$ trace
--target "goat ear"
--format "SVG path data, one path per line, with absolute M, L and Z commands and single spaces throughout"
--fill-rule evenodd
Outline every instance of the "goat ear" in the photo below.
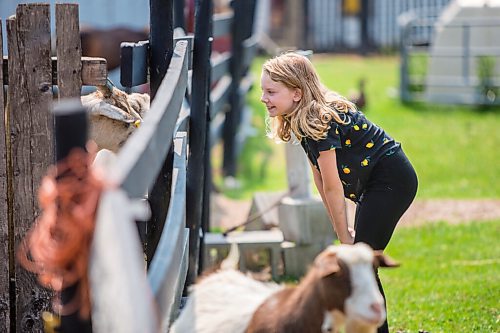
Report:
M 374 251 L 374 265 L 376 268 L 381 267 L 398 267 L 401 265 L 400 264 L 387 255 L 382 252 L 383 251 Z
M 318 271 L 321 278 L 325 277 L 332 274 L 339 272 L 341 269 L 338 263 L 336 253 L 324 251 L 316 258 L 314 264 Z

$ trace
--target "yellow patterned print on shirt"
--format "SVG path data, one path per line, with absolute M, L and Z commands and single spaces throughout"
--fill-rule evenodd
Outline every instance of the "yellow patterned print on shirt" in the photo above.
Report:
M 360 164 L 361 164 L 361 166 L 365 167 L 369 165 L 370 159 L 370 157 L 368 156 L 363 160 L 362 160 Z

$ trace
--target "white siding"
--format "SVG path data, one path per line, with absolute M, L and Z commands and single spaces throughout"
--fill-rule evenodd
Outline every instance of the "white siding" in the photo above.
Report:
M 369 24 L 368 31 L 373 42 L 379 47 L 398 47 L 400 38 L 400 28 L 397 21 L 399 15 L 409 10 L 414 10 L 418 15 L 431 16 L 437 10 L 438 12 L 444 8 L 451 0 L 373 0 L 368 3 L 371 7 L 371 15 L 368 20 Z M 324 51 L 331 51 L 343 46 L 346 41 L 348 31 L 345 30 L 346 26 L 341 11 L 342 0 L 307 0 L 309 13 L 308 22 L 310 47 L 315 50 Z
M 96 26 L 101 28 L 115 26 L 127 26 L 137 28 L 146 27 L 149 23 L 149 0 L 83 0 L 79 1 L 75 0 L 66 0 L 65 3 L 79 3 L 80 25 Z M 42 2 L 51 4 L 51 20 L 53 33 L 55 33 L 55 6 L 56 0 L 48 0 L 44 1 L 36 0 L 0 0 L 0 17 L 2 20 L 2 26 L 4 34 L 4 54 L 6 54 L 6 39 L 5 20 L 10 16 L 15 14 L 17 4 L 24 3 Z

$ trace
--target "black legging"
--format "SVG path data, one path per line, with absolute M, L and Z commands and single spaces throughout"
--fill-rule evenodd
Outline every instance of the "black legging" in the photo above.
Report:
M 408 208 L 413 200 L 416 194 L 418 183 L 417 177 L 415 171 L 401 148 L 397 152 L 378 161 L 371 173 L 370 177 L 360 201 L 357 205 L 355 219 L 355 242 L 362 242 L 366 243 L 376 250 L 384 250 L 388 243 L 400 218 Z M 378 333 L 385 333 L 389 332 L 387 319 L 382 326 L 378 328 Z M 385 300 L 385 296 L 377 271 L 376 278 L 381 293 Z

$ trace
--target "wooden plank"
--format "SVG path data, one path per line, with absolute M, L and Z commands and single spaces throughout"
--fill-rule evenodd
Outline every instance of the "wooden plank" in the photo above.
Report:
M 82 57 L 82 84 L 85 85 L 95 86 L 100 85 L 105 85 L 107 81 L 107 74 L 108 76 L 107 67 L 107 63 L 106 59 L 102 58 L 92 57 Z
M 172 186 L 172 174 L 174 154 L 172 147 L 168 152 L 164 162 L 156 180 L 153 188 L 148 194 L 148 200 L 151 207 L 156 207 L 157 214 L 152 216 L 147 225 L 146 250 L 146 257 L 148 261 L 148 265 L 150 264 L 161 238 L 164 225 L 167 216 L 171 194 Z M 175 134 L 180 130 L 187 131 L 187 126 L 189 122 L 189 105 L 186 99 L 184 99 L 177 121 L 174 131 Z
M 174 37 L 174 44 L 179 41 L 183 40 L 188 42 L 188 70 L 191 70 L 192 68 L 192 64 L 194 48 L 194 36 L 192 35 L 188 36 L 186 36 Z
M 224 75 L 229 74 L 229 64 L 231 60 L 231 53 L 227 52 L 220 55 L 221 56 L 213 57 L 211 60 L 211 82 L 212 84 L 216 82 L 221 79 Z
M 94 332 L 139 332 L 152 333 L 160 332 L 157 311 L 154 299 L 149 287 L 145 272 L 145 262 L 134 221 L 138 216 L 134 212 L 134 207 L 137 203 L 132 204 L 123 191 L 114 190 L 104 192 L 101 197 L 96 219 L 96 223 L 89 264 L 89 275 L 92 297 L 92 327 Z
M 94 57 L 81 57 L 81 74 L 82 84 L 85 85 L 95 86 L 98 85 L 105 85 L 107 78 L 107 64 L 106 59 L 102 58 Z M 9 85 L 8 66 L 8 57 L 4 55 L 3 60 L 3 76 L 4 84 Z M 57 57 L 52 57 L 52 84 L 55 85 L 57 84 Z
M 11 219 L 9 219 L 8 194 L 7 148 L 6 141 L 5 114 L 4 105 L 3 72 L 2 59 L 0 57 L 0 332 L 7 332 L 10 330 L 9 291 L 9 278 L 11 258 L 8 246 L 12 244 L 9 237 L 9 227 Z M 0 19 L 0 54 L 3 54 L 3 37 L 2 22 Z
M 10 133 L 12 142 L 13 182 L 13 214 L 15 242 L 16 249 L 38 214 L 37 201 L 37 192 L 42 178 L 48 167 L 54 160 L 54 143 L 52 137 L 52 123 L 48 107 L 52 100 L 50 50 L 51 52 L 50 31 L 50 6 L 46 4 L 22 4 L 17 7 L 15 18 L 8 18 L 7 25 L 9 54 L 11 61 L 9 68 L 9 76 L 11 80 L 9 87 L 10 115 Z M 50 309 L 51 294 L 38 285 L 34 276 L 16 264 L 15 271 L 16 305 L 16 331 L 42 331 L 41 312 Z
M 81 41 L 79 31 L 79 21 L 78 4 L 62 4 L 56 3 L 56 26 L 57 66 L 57 83 L 59 91 L 59 98 L 74 97 L 79 97 L 81 94 L 82 80 Z
M 159 244 L 150 266 L 148 273 L 148 279 L 159 308 L 162 325 L 162 331 L 168 331 L 168 326 L 171 320 L 172 314 L 176 312 L 180 300 L 183 287 L 187 272 L 187 267 L 183 268 L 182 262 L 187 260 L 187 253 L 186 249 L 189 230 L 185 228 L 186 214 L 186 179 L 187 157 L 187 132 L 179 132 L 174 141 L 174 167 L 172 179 L 172 195 L 170 200 L 169 209 Z
M 225 12 L 227 13 L 222 13 L 214 14 L 213 17 L 213 35 L 212 33 L 213 38 L 217 38 L 223 36 L 229 35 L 231 32 L 233 17 L 234 16 L 232 12 Z
M 153 100 L 151 107 L 145 117 L 143 125 L 129 138 L 118 154 L 118 168 L 113 176 L 118 184 L 127 191 L 130 197 L 140 198 L 152 184 L 156 177 L 161 167 L 172 142 L 175 125 L 184 97 L 187 85 L 187 42 L 181 41 L 177 43 L 167 74 L 159 88 L 157 97 Z
M 228 246 L 234 243 L 239 244 L 260 245 L 264 245 L 281 244 L 284 240 L 283 231 L 276 229 L 274 230 L 263 230 L 253 231 L 235 232 L 229 233 L 226 237 L 222 234 L 218 233 L 207 233 L 205 237 L 205 244 L 213 246 L 222 245 L 226 245 Z

